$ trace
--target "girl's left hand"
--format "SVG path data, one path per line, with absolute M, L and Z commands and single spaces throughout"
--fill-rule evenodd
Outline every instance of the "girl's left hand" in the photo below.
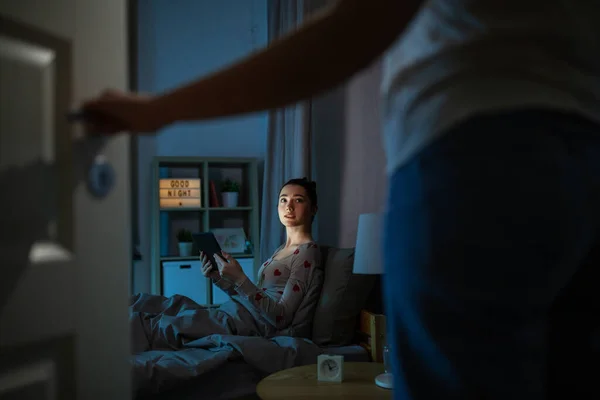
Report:
M 237 260 L 227 253 L 222 252 L 223 258 L 216 254 L 214 256 L 221 277 L 225 278 L 239 286 L 247 279 L 247 277 Z

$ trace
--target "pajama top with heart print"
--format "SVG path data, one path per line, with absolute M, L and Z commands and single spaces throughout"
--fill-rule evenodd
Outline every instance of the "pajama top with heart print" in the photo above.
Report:
M 274 259 L 283 246 L 276 250 L 274 254 L 263 264 L 259 270 L 257 286 L 249 279 L 237 286 L 223 278 L 213 283 L 232 297 L 239 299 L 251 312 L 259 314 L 266 322 L 277 330 L 285 329 L 290 325 L 310 285 L 315 268 L 320 268 L 321 258 L 321 253 L 318 245 L 312 241 L 298 246 L 292 254 L 279 260 Z

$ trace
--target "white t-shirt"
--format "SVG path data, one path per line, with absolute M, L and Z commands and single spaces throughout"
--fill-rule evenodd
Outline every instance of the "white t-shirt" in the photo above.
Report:
M 385 57 L 382 87 L 384 143 L 387 154 L 387 169 L 390 174 L 454 124 L 474 114 L 489 111 L 530 107 L 544 107 L 577 112 L 600 122 L 600 0 L 428 0 Z

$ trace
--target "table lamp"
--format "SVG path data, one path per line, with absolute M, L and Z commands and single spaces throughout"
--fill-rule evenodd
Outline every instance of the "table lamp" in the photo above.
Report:
M 359 214 L 357 236 L 355 250 L 353 269 L 353 273 L 358 274 L 384 274 L 383 258 L 382 225 L 383 215 L 379 213 Z M 384 354 L 384 364 L 386 369 L 385 373 L 378 375 L 375 379 L 375 384 L 383 388 L 393 389 L 392 374 L 388 372 L 389 365 Z

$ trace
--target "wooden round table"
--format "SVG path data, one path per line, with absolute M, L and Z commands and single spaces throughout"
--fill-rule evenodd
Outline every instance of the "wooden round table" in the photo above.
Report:
M 288 369 L 277 372 L 261 380 L 257 387 L 257 395 L 264 400 L 295 399 L 310 399 L 314 398 L 321 399 L 339 398 L 366 399 L 392 399 L 392 390 L 380 388 L 375 383 L 375 377 L 384 372 L 383 364 L 367 362 L 344 362 L 344 379 L 342 383 L 324 382 L 317 381 L 317 365 L 315 364 Z

